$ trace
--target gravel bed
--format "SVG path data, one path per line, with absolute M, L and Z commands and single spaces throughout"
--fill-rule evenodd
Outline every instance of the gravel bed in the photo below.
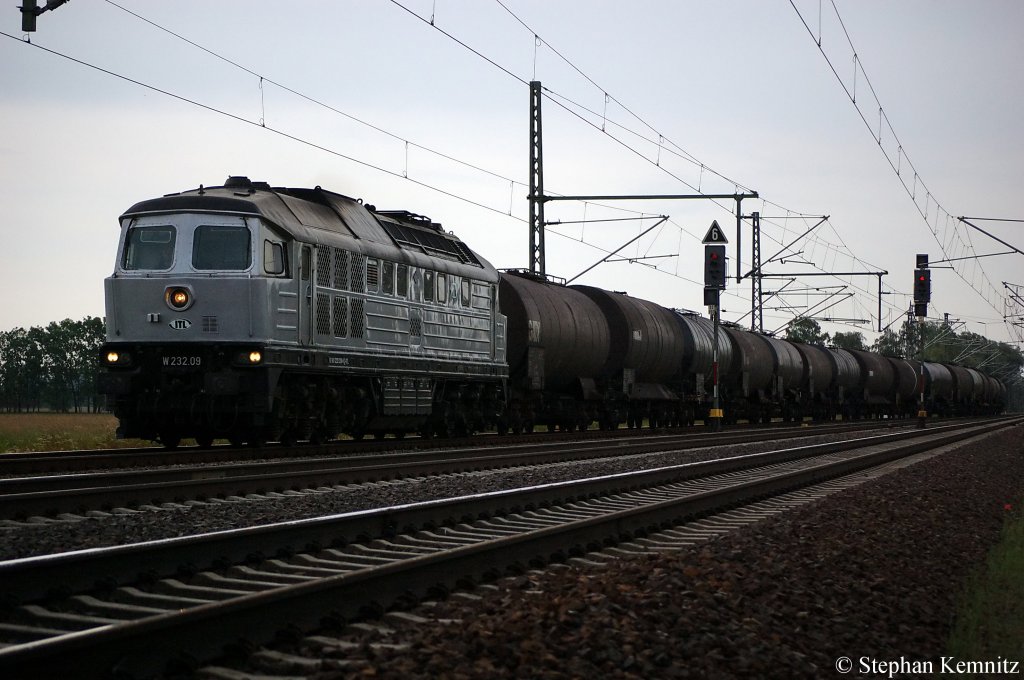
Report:
M 968 576 L 980 565 L 1009 513 L 1019 513 L 1024 489 L 1024 448 L 1020 428 L 1013 428 L 704 544 L 666 555 L 628 559 L 604 568 L 564 567 L 503 579 L 477 602 L 455 597 L 417 610 L 421 615 L 446 620 L 449 624 L 398 626 L 393 632 L 323 633 L 339 639 L 335 653 L 320 652 L 319 671 L 307 665 L 302 674 L 321 679 L 347 677 L 412 678 L 840 678 L 835 666 L 840 656 L 850 658 L 856 678 L 869 663 L 868 677 L 891 677 L 892 668 L 870 663 L 931 662 L 938 673 L 957 599 Z M 301 653 L 299 646 L 279 651 Z
M 853 438 L 892 431 L 892 427 L 886 426 L 873 431 L 705 448 L 679 452 L 658 453 L 539 466 L 533 466 L 352 485 L 343 488 L 283 497 L 263 496 L 232 499 L 228 502 L 192 502 L 139 511 L 88 517 L 74 516 L 23 523 L 0 522 L 0 560 L 166 538 L 362 510 L 369 508 L 443 498 L 704 460 Z

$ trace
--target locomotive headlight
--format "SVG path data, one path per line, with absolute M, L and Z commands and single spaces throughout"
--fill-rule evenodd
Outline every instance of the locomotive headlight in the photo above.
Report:
M 263 354 L 261 349 L 242 349 L 232 356 L 232 364 L 236 366 L 254 366 L 261 365 L 263 360 Z
M 165 301 L 172 310 L 182 311 L 190 307 L 194 300 L 191 292 L 187 287 L 170 287 L 165 290 Z
M 111 349 L 101 355 L 102 363 L 108 366 L 128 367 L 132 365 L 132 357 L 130 353 L 125 351 L 119 351 Z

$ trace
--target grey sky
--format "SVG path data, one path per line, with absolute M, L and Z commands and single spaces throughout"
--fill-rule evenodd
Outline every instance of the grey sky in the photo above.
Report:
M 504 67 L 511 77 L 388 0 L 275 3 L 124 0 L 118 4 L 269 79 L 391 133 L 374 131 L 215 58 L 102 0 L 77 0 L 39 17 L 34 43 L 224 112 L 232 118 L 94 70 L 0 35 L 0 198 L 5 214 L 0 274 L 8 292 L 0 309 L 0 330 L 102 313 L 102 279 L 112 271 L 119 213 L 139 200 L 244 174 L 276 185 L 325 187 L 388 208 L 427 214 L 458 234 L 500 268 L 528 265 L 526 215 L 528 80 L 535 77 L 559 96 L 596 112 L 589 125 L 548 99 L 544 103 L 546 189 L 563 194 L 691 193 L 682 180 L 706 192 L 734 192 L 736 181 L 766 198 L 743 205 L 775 218 L 789 211 L 832 217 L 798 248 L 802 258 L 830 271 L 886 269 L 883 324 L 898 318 L 908 303 L 915 252 L 941 257 L 932 228 L 953 251 L 970 230 L 956 230 L 950 216 L 1024 218 L 1016 200 L 1024 148 L 1024 40 L 1024 4 L 1013 1 L 835 1 L 857 52 L 858 68 L 829 2 L 795 1 L 815 36 L 820 30 L 823 47 L 877 132 L 878 114 L 864 71 L 903 147 L 898 151 L 885 124 L 877 144 L 788 0 L 608 2 L 505 0 L 505 5 L 545 41 L 538 47 L 531 33 L 494 0 L 399 0 L 404 5 Z M 731 206 L 692 202 L 616 204 L 616 208 L 671 216 L 671 222 L 622 252 L 625 257 L 682 254 L 648 261 L 662 270 L 621 262 L 599 266 L 580 281 L 623 291 L 670 306 L 701 309 L 700 239 L 714 218 L 735 238 Z M 989 292 L 1005 281 L 1024 284 L 1020 255 L 983 258 L 962 271 L 935 270 L 931 316 L 965 319 L 968 329 L 1003 341 L 1011 337 Z M 571 278 L 605 253 L 552 232 L 548 238 L 548 273 Z M 611 250 L 640 232 L 636 222 L 552 226 L 553 231 Z M 877 320 L 877 278 L 857 277 L 857 295 L 826 312 L 830 317 Z M 765 258 L 815 222 L 811 220 L 766 220 L 762 248 Z M 633 215 L 592 205 L 548 204 L 549 221 Z M 750 309 L 749 284 L 731 282 L 723 317 L 737 320 Z M 911 184 L 910 160 L 928 189 L 908 196 L 879 146 Z M 1022 248 L 1021 224 L 983 223 L 985 229 Z M 19 12 L 11 6 L 0 14 L 0 31 L 21 38 Z M 968 237 L 979 255 L 1006 250 L 975 231 Z M 765 327 L 782 326 L 793 312 L 767 310 Z M 426 152 L 423 146 L 500 175 L 488 175 Z M 790 287 L 842 285 L 842 281 L 814 277 Z M 599 130 L 602 124 L 648 158 L 641 158 Z M 785 298 L 796 307 L 823 299 L 809 293 Z M 827 330 L 859 330 L 872 340 L 871 327 L 822 324 Z M 810 271 L 807 265 L 787 264 L 772 271 Z M 486 207 L 425 188 L 403 175 Z M 749 228 L 745 229 L 743 261 L 749 266 Z M 566 65 L 553 48 L 598 85 Z M 617 124 L 656 141 L 647 143 Z M 672 142 L 691 156 L 672 154 Z M 386 169 L 383 173 L 342 156 Z

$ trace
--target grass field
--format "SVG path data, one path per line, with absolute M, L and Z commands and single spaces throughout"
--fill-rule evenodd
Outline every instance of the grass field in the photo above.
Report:
M 968 587 L 967 594 L 959 608 L 948 651 L 958 659 L 977 660 L 996 660 L 1000 658 L 1024 661 L 1024 511 L 1008 506 L 1000 543 L 992 549 L 984 566 L 974 577 Z
M 31 413 L 0 413 L 0 452 L 51 451 L 133 447 L 153 444 L 136 440 L 115 440 L 116 419 L 111 414 Z

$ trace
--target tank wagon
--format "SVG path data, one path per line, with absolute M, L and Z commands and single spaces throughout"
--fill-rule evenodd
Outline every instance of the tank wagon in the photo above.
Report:
M 488 429 L 530 431 L 537 425 L 566 429 L 691 425 L 706 416 L 711 403 L 715 339 L 709 319 L 593 286 L 567 286 L 521 272 L 499 272 L 457 237 L 426 217 L 405 211 L 387 211 L 323 189 L 282 188 L 231 176 L 222 187 L 205 187 L 139 202 L 123 213 L 115 269 L 105 282 L 107 341 L 101 351 L 100 389 L 119 420 L 118 436 L 156 440 L 173 447 L 185 436 L 207 446 L 215 438 L 258 444 L 266 441 L 325 440 L 340 434 L 450 435 Z M 863 352 L 805 345 L 722 326 L 717 343 L 721 404 L 729 421 L 753 421 L 908 416 L 916 412 L 920 363 Z M 1000 412 L 1006 389 L 999 381 L 972 369 L 925 363 L 927 408 L 944 415 Z

